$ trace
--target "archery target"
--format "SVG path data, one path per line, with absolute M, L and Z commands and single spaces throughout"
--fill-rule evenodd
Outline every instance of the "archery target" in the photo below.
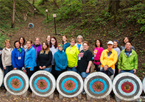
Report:
M 29 23 L 28 26 L 29 28 L 33 28 L 34 26 L 34 24 L 33 23 Z
M 78 96 L 83 90 L 83 82 L 82 78 L 78 73 L 71 71 L 65 71 L 67 72 L 63 72 L 62 75 L 61 73 L 57 79 L 57 89 L 58 91 L 62 96 L 67 97 L 69 98 Z
M 85 91 L 87 94 L 88 95 L 93 98 L 98 99 L 104 98 L 109 95 L 112 89 L 112 82 L 110 78 L 105 74 L 101 72 L 94 72 L 90 74 L 85 78 L 84 83 L 84 87 Z
M 2 70 L 0 68 L 0 88 L 3 82 L 4 75 Z
M 143 90 L 145 94 L 145 76 L 142 83 L 143 85 Z
M 33 74 L 30 79 L 30 87 L 33 93 L 37 95 L 38 96 L 43 97 L 47 97 L 51 95 L 55 90 L 55 79 L 51 73 L 43 70 L 44 71 L 38 71 Z
M 8 72 L 5 77 L 4 80 L 4 85 L 7 91 L 12 94 L 15 95 L 22 95 L 23 94 L 28 90 L 29 86 L 29 79 L 27 75 L 22 71 L 18 70 L 13 70 L 9 72 Z
M 113 81 L 113 91 L 114 93 L 119 99 L 127 101 L 132 101 L 140 97 L 140 96 L 142 92 L 142 84 L 139 78 L 135 75 L 131 73 L 125 72 L 123 73 L 121 73 L 116 76 Z

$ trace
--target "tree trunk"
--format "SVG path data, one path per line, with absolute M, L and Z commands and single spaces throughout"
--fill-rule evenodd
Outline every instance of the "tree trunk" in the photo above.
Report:
M 54 4 L 57 8 L 59 8 L 58 3 L 57 5 L 56 0 L 53 0 Z
M 12 21 L 11 28 L 14 28 L 15 18 L 15 13 L 16 9 L 15 11 L 16 0 L 13 0 L 13 8 Z
M 33 6 L 35 2 L 35 1 L 36 0 L 33 0 Z

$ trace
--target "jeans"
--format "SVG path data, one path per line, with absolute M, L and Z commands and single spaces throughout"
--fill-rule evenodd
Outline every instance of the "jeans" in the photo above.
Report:
M 3 71 L 3 66 L 0 67 Z
M 12 66 L 6 66 L 6 70 L 4 70 L 4 76 L 9 72 L 14 69 L 13 68 Z
M 134 73 L 134 70 L 121 70 L 120 73 L 127 72 Z
M 70 68 L 67 68 L 67 71 L 72 71 L 77 72 L 77 69 L 74 67 Z
M 43 70 L 50 72 L 51 74 L 52 68 L 46 68 Z
M 78 72 L 78 73 L 82 78 L 86 78 L 90 73 L 82 72 Z
M 95 63 L 95 69 L 96 71 L 100 71 L 99 65 L 96 65 Z

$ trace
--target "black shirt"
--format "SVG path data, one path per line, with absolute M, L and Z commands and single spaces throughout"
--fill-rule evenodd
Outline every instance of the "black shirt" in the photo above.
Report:
M 0 67 L 2 67 L 2 59 L 1 61 L 2 55 L 2 48 L 0 48 Z
M 77 70 L 80 72 L 86 72 L 87 66 L 88 68 L 89 61 L 92 61 L 92 52 L 89 50 L 85 51 L 83 50 L 79 53 L 78 58 L 78 65 Z
M 47 54 L 45 50 L 42 54 L 41 52 L 41 50 L 38 54 L 38 60 L 37 58 L 38 64 L 38 66 L 42 66 L 40 67 L 46 66 L 46 68 L 51 65 L 53 64 L 51 64 L 52 58 L 52 52 L 50 50 Z

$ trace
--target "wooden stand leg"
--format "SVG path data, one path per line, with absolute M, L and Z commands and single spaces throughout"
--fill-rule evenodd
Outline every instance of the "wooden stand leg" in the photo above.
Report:
M 82 99 L 81 94 L 78 95 L 78 96 L 79 101 L 80 100 Z
M 63 97 L 60 93 L 59 95 L 59 99 L 63 99 Z
M 121 101 L 115 94 L 115 98 L 116 102 L 120 102 Z
M 21 96 L 23 97 L 27 97 L 28 95 L 28 91 L 27 91 Z
M 86 94 L 87 100 L 90 101 L 91 99 L 91 97 L 90 96 Z
M 11 95 L 7 90 L 6 92 L 6 96 L 10 96 Z
M 52 93 L 49 97 L 49 99 L 53 99 L 54 97 L 54 93 Z
M 34 98 L 36 96 L 32 91 L 32 93 L 31 97 Z
M 110 96 L 109 94 L 106 98 L 107 101 L 110 101 Z

